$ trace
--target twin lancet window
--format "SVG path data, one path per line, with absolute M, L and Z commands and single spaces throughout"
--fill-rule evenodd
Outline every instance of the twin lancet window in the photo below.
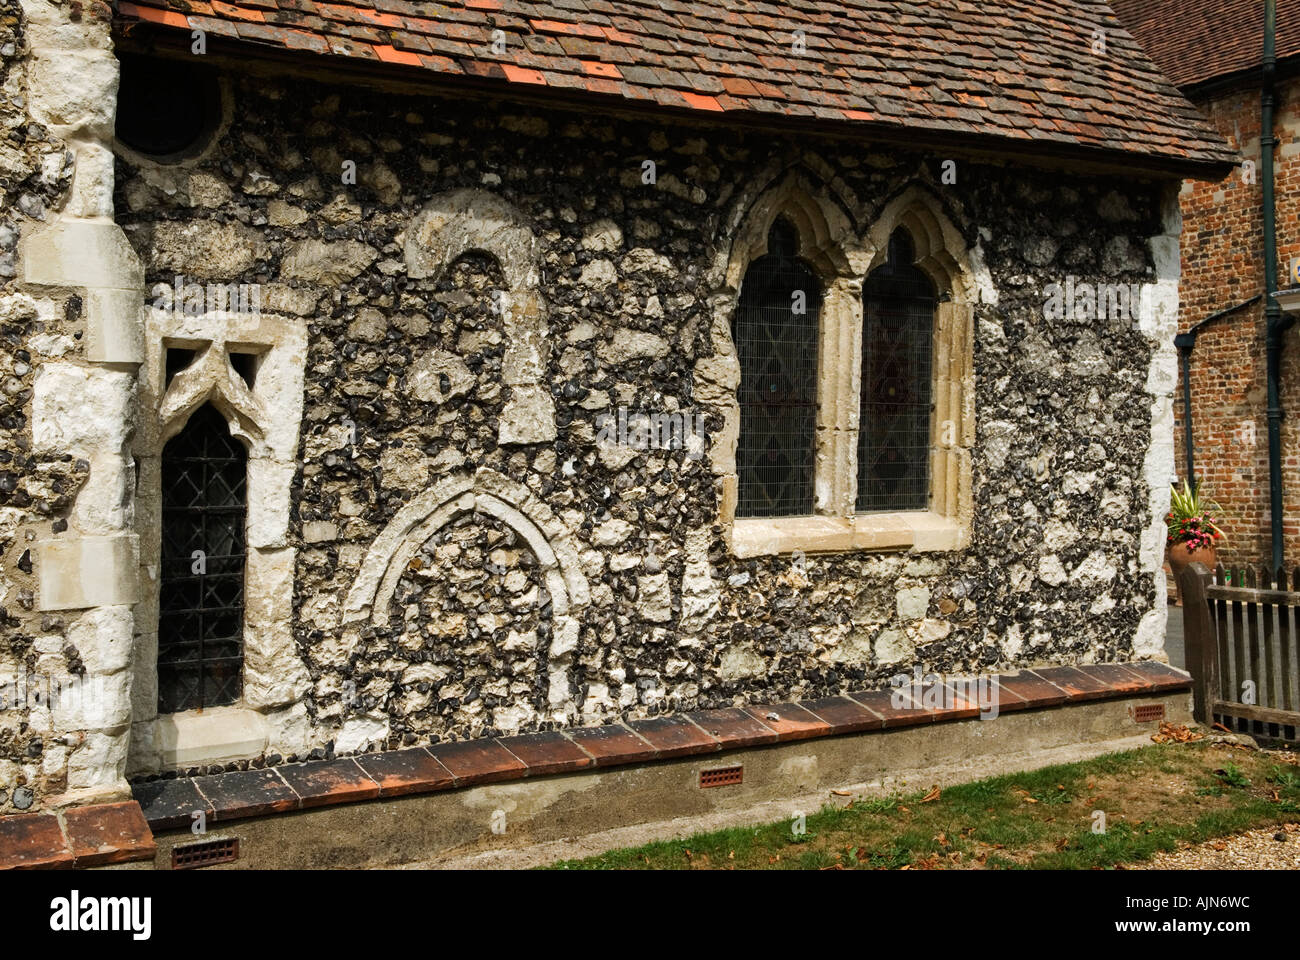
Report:
M 740 367 L 736 517 L 788 517 L 812 515 L 814 500 L 819 335 L 822 294 L 816 275 L 797 255 L 797 234 L 790 224 L 777 218 L 769 233 L 766 254 L 752 262 L 745 273 L 733 323 L 733 335 Z M 914 265 L 913 245 L 906 231 L 899 228 L 890 239 L 887 261 L 868 276 L 863 288 L 862 357 L 856 507 L 859 512 L 926 510 L 929 506 L 931 439 L 931 372 L 936 293 L 928 276 Z

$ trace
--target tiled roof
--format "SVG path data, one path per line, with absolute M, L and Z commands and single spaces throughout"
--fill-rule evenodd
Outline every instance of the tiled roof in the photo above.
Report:
M 1120 19 L 1164 73 L 1181 88 L 1260 66 L 1262 61 L 1264 5 L 1262 0 L 1112 0 L 1111 4 Z M 1277 4 L 1276 54 L 1279 59 L 1300 55 L 1300 2 L 1283 0 Z
M 882 131 L 957 139 L 994 137 L 1020 143 L 1017 149 L 1102 150 L 1170 168 L 1232 162 L 1228 148 L 1150 62 L 1104 3 L 1086 0 L 806 0 L 792 7 L 748 0 L 562 0 L 526 3 L 519 0 L 330 0 L 119 0 L 119 23 L 145 21 L 165 28 L 206 30 L 211 44 L 219 38 L 256 43 L 306 55 L 353 58 L 381 65 L 520 87 L 723 115 L 799 117 Z

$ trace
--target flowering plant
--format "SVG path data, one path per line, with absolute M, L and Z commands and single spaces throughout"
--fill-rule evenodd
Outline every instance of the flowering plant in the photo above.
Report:
M 1217 504 L 1201 497 L 1199 481 L 1192 487 L 1184 479 L 1181 492 L 1176 486 L 1171 488 L 1171 508 L 1166 517 L 1168 547 L 1184 542 L 1192 552 L 1213 545 L 1215 541 L 1225 539 L 1223 532 L 1216 524 L 1210 511 L 1221 512 Z

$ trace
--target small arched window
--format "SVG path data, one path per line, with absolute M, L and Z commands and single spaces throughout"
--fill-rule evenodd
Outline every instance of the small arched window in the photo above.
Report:
M 158 693 L 160 714 L 235 703 L 242 695 L 247 453 L 241 443 L 231 435 L 226 419 L 208 403 L 192 415 L 182 430 L 165 445 L 161 460 L 162 502 L 161 570 L 158 651 Z
M 797 233 L 789 223 L 778 218 L 769 231 L 766 254 L 752 261 L 744 276 L 733 323 L 733 336 L 740 367 L 739 405 L 740 415 L 736 464 L 738 477 L 736 517 L 804 516 L 813 513 L 817 403 L 818 340 L 821 286 L 812 270 L 796 257 Z
M 887 262 L 870 274 L 863 287 L 863 355 L 858 461 L 857 511 L 861 512 L 923 510 L 929 508 L 932 400 L 932 357 L 936 302 L 935 287 L 927 275 L 915 265 L 913 241 L 905 229 L 897 229 L 889 239 Z

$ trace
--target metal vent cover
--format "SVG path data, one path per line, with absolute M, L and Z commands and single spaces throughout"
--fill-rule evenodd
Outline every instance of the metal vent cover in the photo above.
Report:
M 172 869 L 190 869 L 234 861 L 239 858 L 239 838 L 213 839 L 172 847 Z

